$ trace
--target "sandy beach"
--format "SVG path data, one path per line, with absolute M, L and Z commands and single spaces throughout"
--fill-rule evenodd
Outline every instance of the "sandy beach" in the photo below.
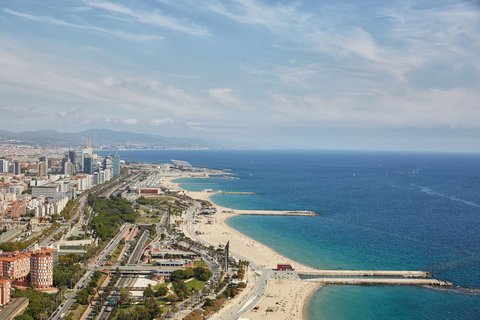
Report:
M 196 234 L 191 234 L 189 228 L 184 224 L 182 228 L 185 234 L 206 244 L 215 246 L 224 245 L 229 241 L 231 253 L 238 259 L 247 259 L 261 268 L 275 269 L 278 262 L 290 264 L 298 271 L 314 271 L 315 269 L 283 256 L 272 249 L 239 232 L 227 225 L 226 220 L 231 217 L 236 215 L 232 209 L 220 206 L 212 202 L 210 198 L 213 193 L 205 192 L 195 192 L 184 190 L 186 194 L 195 199 L 210 201 L 218 212 L 210 216 L 200 216 L 196 218 L 197 222 L 194 226 Z M 282 279 L 273 277 L 267 283 L 266 293 L 257 306 L 258 310 L 248 312 L 244 317 L 248 319 L 304 319 L 303 311 L 304 306 L 313 292 L 320 286 L 315 283 L 311 283 L 299 280 L 298 277 L 287 277 Z M 241 305 L 247 299 L 248 295 L 253 289 L 254 281 L 250 280 L 242 293 L 233 299 L 218 313 L 210 319 L 222 319 L 222 315 L 227 314 L 232 306 Z M 180 185 L 172 181 L 179 177 L 165 177 L 161 184 L 170 189 L 181 190 Z M 249 210 L 241 210 L 242 214 L 246 214 Z M 271 211 L 272 214 L 279 213 Z M 248 276 L 252 277 L 253 273 Z

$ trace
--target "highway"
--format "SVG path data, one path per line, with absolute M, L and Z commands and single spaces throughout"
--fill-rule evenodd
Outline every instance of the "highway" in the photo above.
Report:
M 100 269 L 106 262 L 108 257 L 118 245 L 121 239 L 125 236 L 129 229 L 130 224 L 124 224 L 120 229 L 119 233 L 112 239 L 110 241 L 105 248 L 98 257 L 94 260 L 93 266 L 89 266 L 86 272 L 71 291 L 66 294 L 67 300 L 62 303 L 52 315 L 49 319 L 52 320 L 57 320 L 62 318 L 71 308 L 75 302 L 76 293 L 87 285 L 91 278 L 94 272 Z
M 134 264 L 139 262 L 142 256 L 147 241 L 149 236 L 149 232 L 148 230 L 144 230 L 141 235 L 132 253 L 127 262 L 129 264 Z

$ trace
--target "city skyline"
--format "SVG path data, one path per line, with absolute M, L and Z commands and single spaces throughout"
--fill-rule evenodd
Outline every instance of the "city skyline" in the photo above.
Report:
M 71 132 L 91 128 L 99 128 L 201 139 L 228 146 L 263 148 L 354 149 L 449 151 L 480 151 L 480 69 L 478 64 L 480 7 L 473 1 L 429 1 L 417 3 L 369 1 L 359 4 L 352 1 L 318 3 L 313 1 L 275 2 L 249 0 L 227 1 L 122 1 L 118 2 L 85 0 L 61 2 L 5 1 L 0 8 L 0 107 L 2 129 L 16 132 L 43 129 L 54 129 Z

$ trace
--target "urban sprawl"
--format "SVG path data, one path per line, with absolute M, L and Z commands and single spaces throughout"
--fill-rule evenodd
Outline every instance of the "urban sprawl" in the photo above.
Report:
M 87 141 L 87 146 L 80 148 L 49 148 L 10 144 L 0 145 L 0 319 L 156 319 L 161 318 L 196 319 L 219 310 L 226 300 L 236 295 L 245 285 L 243 279 L 248 262 L 230 259 L 228 253 L 228 243 L 218 247 L 208 246 L 185 236 L 180 228 L 187 214 L 195 220 L 195 215 L 210 215 L 216 211 L 208 201 L 192 199 L 183 192 L 162 186 L 163 177 L 189 171 L 201 175 L 206 175 L 205 169 L 195 169 L 182 160 L 160 165 L 128 163 L 120 160 L 118 153 L 114 151 L 105 156 L 96 155 Z

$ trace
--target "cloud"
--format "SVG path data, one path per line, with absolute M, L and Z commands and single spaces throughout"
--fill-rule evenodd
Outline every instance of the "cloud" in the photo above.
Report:
M 48 16 L 38 15 L 31 14 L 13 10 L 7 8 L 2 10 L 10 15 L 22 18 L 26 20 L 31 21 L 72 28 L 76 29 L 90 32 L 101 33 L 120 38 L 133 41 L 155 41 L 165 39 L 161 36 L 157 35 L 135 34 L 126 32 L 119 30 L 112 30 L 94 26 L 92 25 L 79 24 L 73 23 L 63 20 Z
M 152 120 L 149 123 L 154 126 L 158 126 L 173 125 L 174 123 L 174 121 L 172 119 L 168 118 L 160 118 Z
M 209 31 L 207 28 L 197 25 L 185 20 L 180 20 L 167 15 L 163 14 L 158 10 L 154 10 L 149 12 L 144 11 L 134 10 L 125 6 L 115 3 L 104 1 L 86 1 L 86 4 L 93 8 L 104 10 L 114 14 L 118 14 L 133 19 L 137 22 L 163 28 L 196 36 L 204 36 L 209 35 Z
M 139 124 L 139 120 L 134 118 L 127 118 L 129 119 L 125 119 L 121 122 L 124 124 L 134 126 L 132 125 L 137 125 Z
M 3 41 L 0 45 L 0 93 L 5 104 L 12 103 L 22 97 L 22 104 L 26 107 L 33 106 L 53 110 L 64 110 L 64 105 L 70 105 L 74 109 L 79 108 L 83 109 L 85 115 L 92 115 L 97 113 L 110 114 L 135 114 L 138 119 L 144 118 L 155 119 L 154 115 L 160 112 L 168 119 L 175 115 L 187 118 L 200 116 L 216 118 L 219 114 L 206 102 L 177 87 L 154 79 L 118 76 L 115 71 L 89 64 L 74 67 L 63 64 L 53 56 L 43 55 L 14 44 Z
M 219 14 L 236 22 L 256 27 L 261 27 L 266 29 L 275 34 L 282 35 L 288 29 L 290 34 L 292 29 L 301 24 L 306 24 L 311 19 L 311 15 L 303 12 L 299 10 L 300 6 L 299 2 L 288 4 L 277 3 L 272 5 L 268 5 L 258 1 L 252 0 L 237 0 L 227 6 L 222 2 L 209 2 L 205 5 L 210 11 Z
M 443 90 L 434 89 L 430 90 L 411 92 L 407 95 L 393 95 L 385 94 L 381 96 L 372 96 L 368 94 L 361 96 L 336 96 L 308 95 L 298 96 L 283 94 L 272 94 L 272 99 L 266 106 L 272 113 L 272 120 L 287 123 L 297 123 L 356 128 L 368 127 L 381 127 L 400 128 L 419 127 L 423 128 L 436 127 L 480 127 L 480 111 L 478 104 L 480 100 L 480 93 L 464 89 L 451 89 Z
M 239 98 L 235 95 L 234 91 L 230 88 L 214 88 L 207 91 L 211 99 L 225 106 L 230 107 L 239 107 L 243 106 L 243 104 Z

